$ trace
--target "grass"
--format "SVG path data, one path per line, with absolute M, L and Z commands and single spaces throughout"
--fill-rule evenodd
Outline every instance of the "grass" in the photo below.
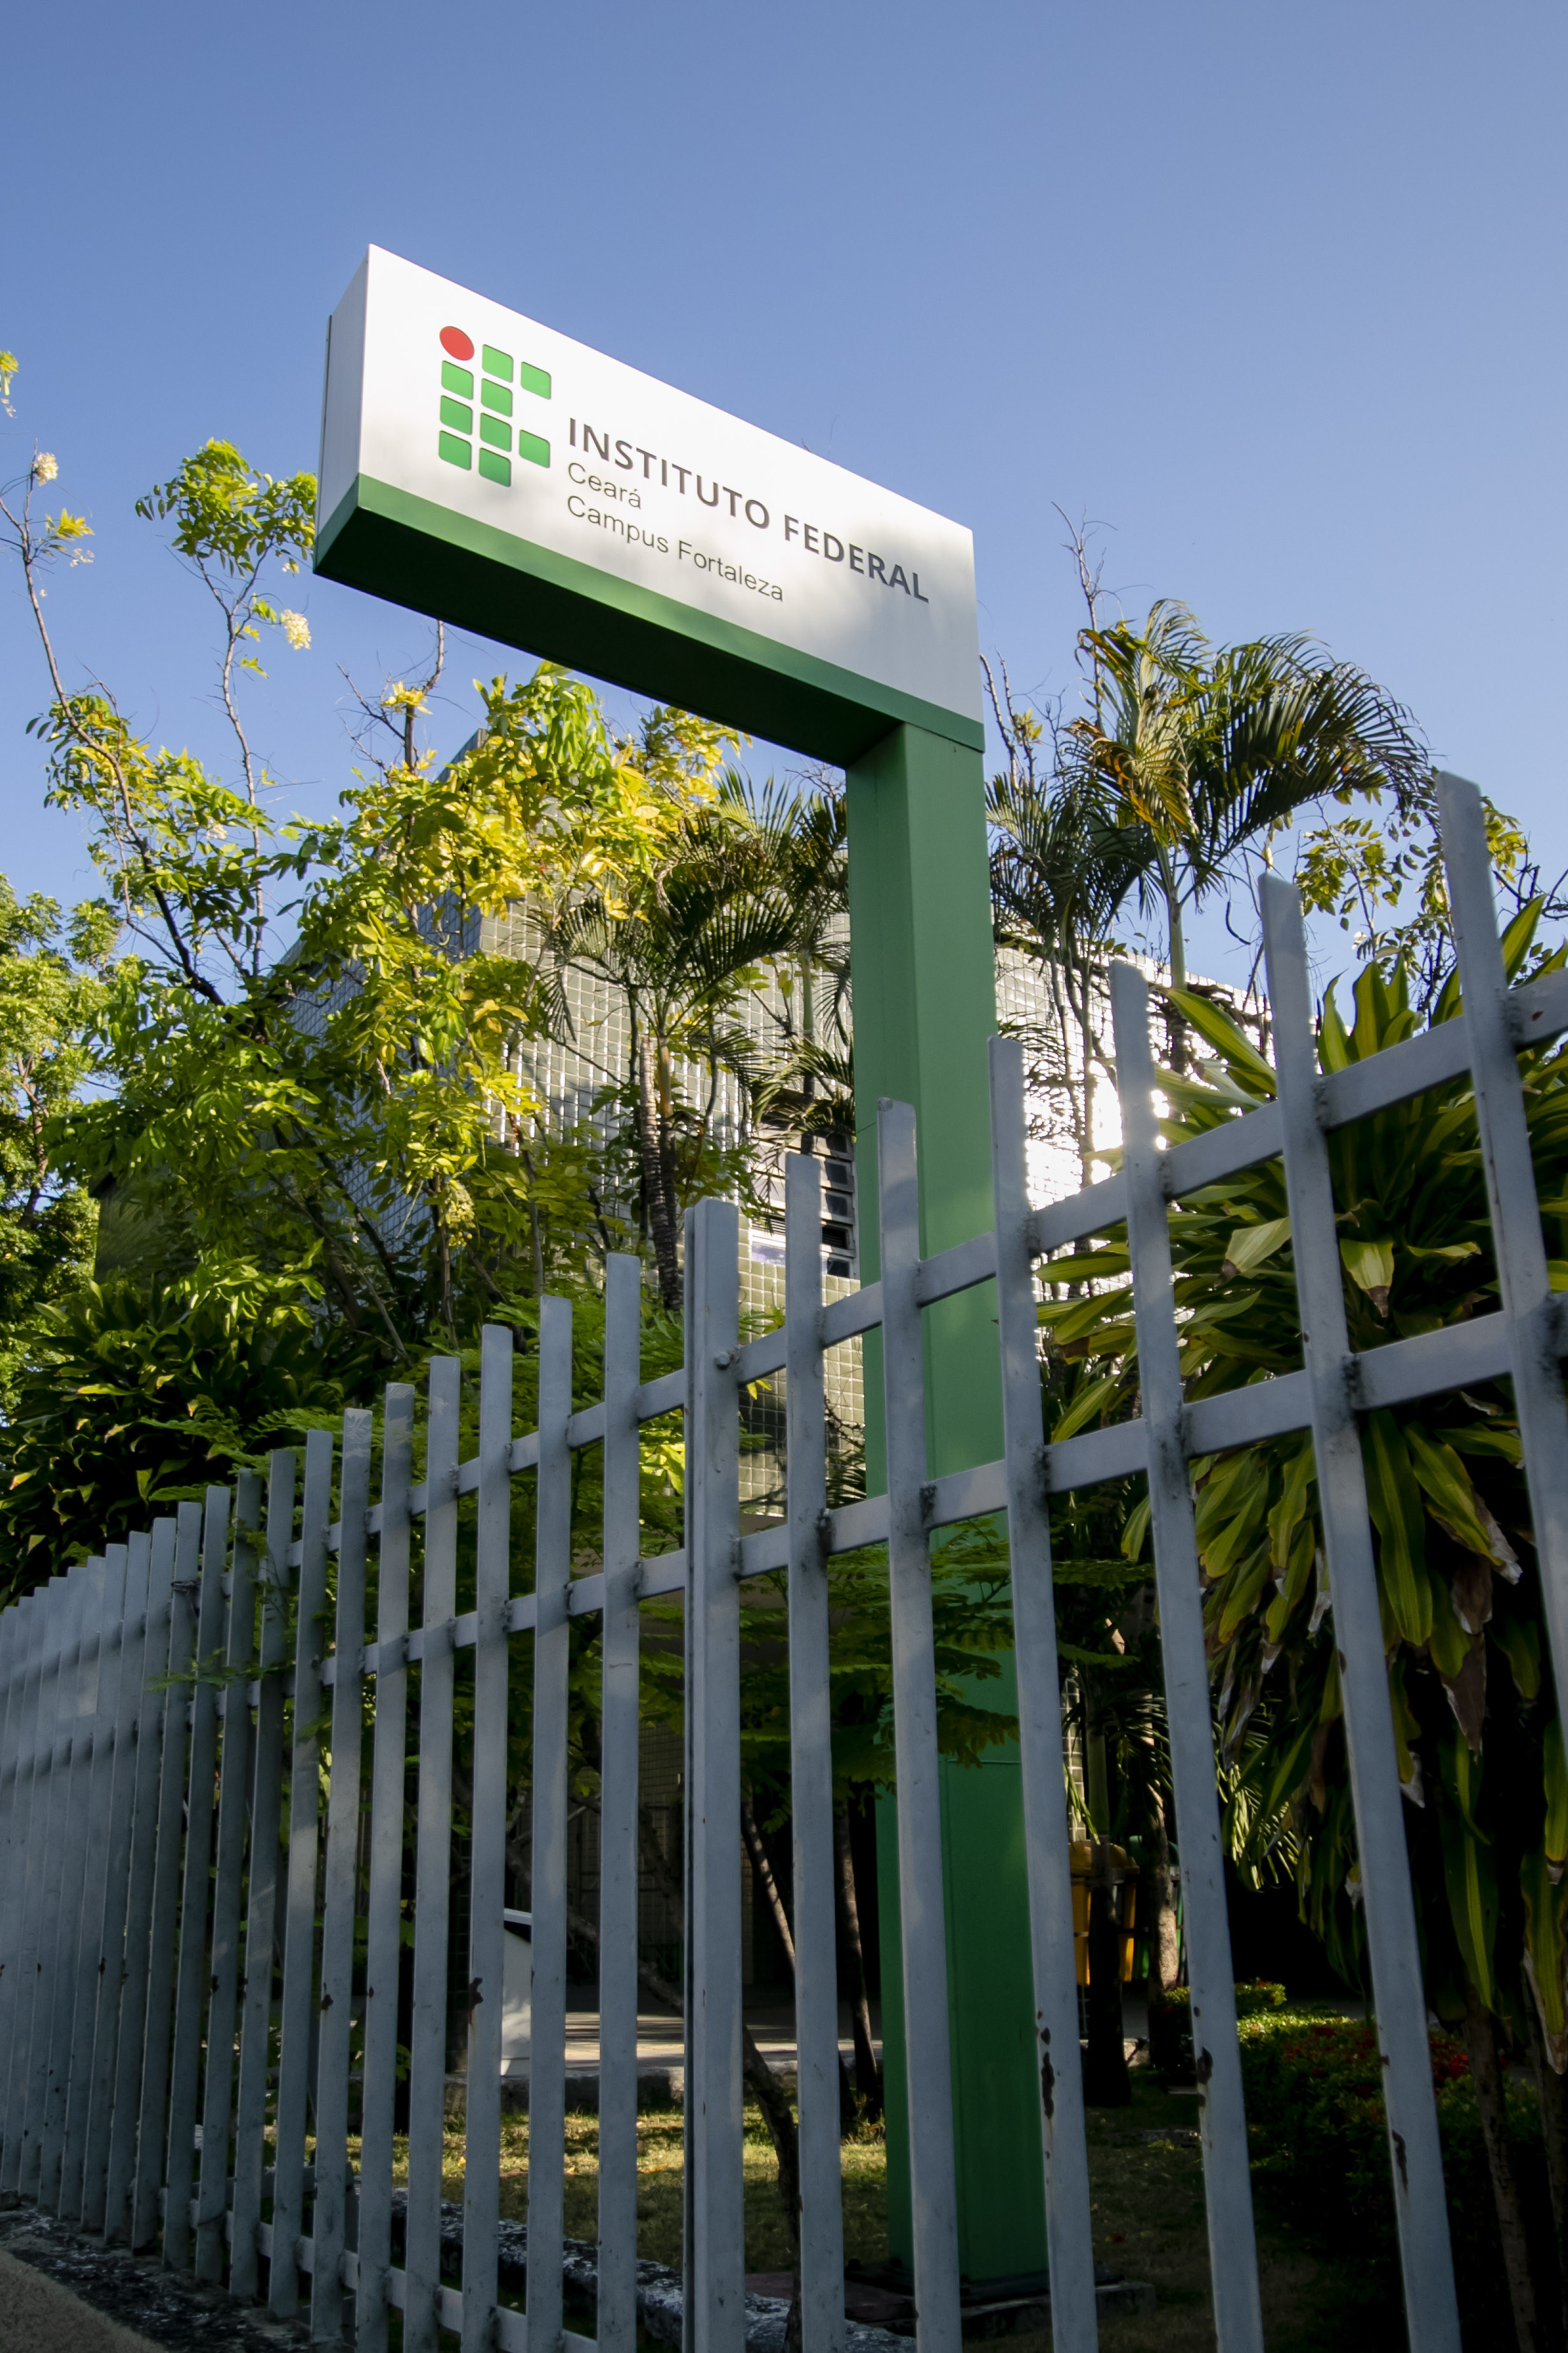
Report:
M 1096 2259 L 1130 2278 L 1150 2281 L 1159 2296 L 1155 2314 L 1104 2318 L 1100 2337 L 1104 2353 L 1211 2353 L 1214 2346 L 1201 2159 L 1196 2145 L 1147 2136 L 1192 2129 L 1197 2121 L 1196 2101 L 1165 2093 L 1152 2074 L 1135 2070 L 1131 2108 L 1089 2111 L 1088 2135 Z M 1258 2227 L 1263 2319 L 1270 2353 L 1318 2353 L 1325 2345 L 1367 2341 L 1403 2342 L 1403 2323 L 1359 2265 L 1335 2260 L 1272 2191 L 1259 2199 Z M 643 2257 L 679 2267 L 681 2243 L 681 2120 L 678 2111 L 651 2111 L 638 2116 L 638 2248 Z M 775 2161 L 759 2110 L 747 2105 L 744 2143 L 747 2271 L 787 2269 L 790 2253 L 777 2195 Z M 886 2255 L 885 2148 L 879 2135 L 865 2132 L 842 2144 L 846 2256 L 871 2261 Z M 590 2115 L 566 2119 L 565 2225 L 568 2235 L 587 2241 L 596 2236 L 597 2119 Z M 526 2220 L 529 2120 L 510 2115 L 502 2119 L 500 2211 L 509 2219 Z M 464 2180 L 461 2131 L 446 2136 L 443 2196 L 459 2200 Z M 1047 2336 L 1008 2339 L 1012 2353 L 1047 2353 Z M 398 2180 L 405 2178 L 405 2146 L 398 2144 Z

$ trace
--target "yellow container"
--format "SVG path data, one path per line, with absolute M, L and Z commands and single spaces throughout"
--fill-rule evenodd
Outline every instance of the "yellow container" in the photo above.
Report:
M 1089 1935 L 1091 1873 L 1091 1849 L 1089 1841 L 1075 1840 L 1071 1846 L 1072 1894 L 1077 1983 L 1083 1988 L 1090 1983 Z M 1114 1844 L 1110 1849 L 1113 1884 L 1118 1895 L 1119 1922 L 1121 1931 L 1121 1982 L 1128 1983 L 1132 1978 L 1138 1868 L 1123 1850 Z

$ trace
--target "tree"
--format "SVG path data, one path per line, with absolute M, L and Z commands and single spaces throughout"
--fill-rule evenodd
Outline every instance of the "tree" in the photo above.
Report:
M 98 1220 L 89 1197 L 57 1165 L 52 1123 L 78 1091 L 91 1063 L 85 1034 L 99 997 L 103 931 L 89 916 L 73 928 L 76 955 L 63 934 L 58 905 L 38 893 L 22 902 L 0 876 L 0 1063 L 5 1079 L 0 1112 L 0 1410 L 16 1415 L 17 1385 L 28 1355 L 28 1338 L 41 1314 L 90 1271 Z
M 621 1094 L 635 1141 L 641 1199 L 664 1305 L 680 1304 L 679 1219 L 684 1201 L 721 1186 L 746 1189 L 750 1168 L 745 1149 L 725 1151 L 716 1134 L 715 1114 L 721 1074 L 727 1071 L 740 1082 L 744 1102 L 763 1075 L 763 1056 L 741 1017 L 744 1000 L 769 970 L 810 967 L 843 893 L 843 818 L 809 794 L 765 793 L 754 806 L 743 779 L 731 770 L 714 800 L 685 812 L 668 842 L 663 864 L 622 887 L 592 889 L 563 908 L 550 934 L 550 950 L 562 974 L 572 969 L 606 983 L 624 997 L 630 1015 L 629 1068 Z M 689 1103 L 681 1085 L 681 1064 L 706 1074 L 703 1101 Z M 563 992 L 557 991 L 558 1021 L 566 1019 Z
M 1185 605 L 1164 598 L 1153 606 L 1141 629 L 1122 622 L 1080 633 L 1080 656 L 1088 668 L 1089 710 L 1067 728 L 1068 770 L 1102 795 L 1118 825 L 1133 828 L 1144 846 L 1146 887 L 1163 907 L 1172 986 L 1180 991 L 1186 984 L 1185 912 L 1236 878 L 1246 856 L 1323 799 L 1390 794 L 1402 807 L 1429 790 L 1430 761 L 1408 712 L 1354 665 L 1334 659 L 1307 637 L 1287 634 L 1215 649 Z
M 1063 765 L 1060 733 L 1051 719 L 1049 765 L 1040 755 L 1048 731 L 1036 713 L 1016 703 L 1004 667 L 1000 692 L 987 666 L 993 708 L 1008 755 L 1008 771 L 991 779 L 986 807 L 992 834 L 991 882 L 996 939 L 1035 962 L 1055 1008 L 1055 1029 L 1029 1040 L 1039 1057 L 1036 1081 L 1065 1103 L 1085 1185 L 1093 1178 L 1098 1071 L 1109 1069 L 1100 1037 L 1100 1011 L 1115 924 L 1144 871 L 1144 847 L 1133 829 L 1119 825 L 1094 781 Z

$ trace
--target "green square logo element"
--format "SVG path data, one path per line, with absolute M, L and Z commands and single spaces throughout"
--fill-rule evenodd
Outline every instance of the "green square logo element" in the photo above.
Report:
M 553 392 L 551 374 L 493 345 L 478 346 L 465 329 L 450 324 L 440 331 L 441 360 L 438 453 L 443 461 L 472 472 L 475 468 L 475 361 L 483 371 L 479 385 L 478 470 L 481 477 L 507 488 L 511 484 L 512 425 L 515 399 L 513 386 L 533 397 L 550 400 Z M 517 427 L 515 445 L 517 458 L 547 470 L 552 462 L 549 439 Z

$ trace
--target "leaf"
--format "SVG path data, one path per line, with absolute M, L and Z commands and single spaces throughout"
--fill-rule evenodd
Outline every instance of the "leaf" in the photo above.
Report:
M 1451 1447 L 1428 1436 L 1418 1423 L 1405 1424 L 1404 1434 L 1416 1479 L 1426 1496 L 1431 1514 L 1462 1547 L 1500 1567 L 1518 1567 L 1517 1558 L 1472 1482 L 1461 1461 Z
M 1144 1496 L 1129 1514 L 1123 1530 L 1120 1548 L 1124 1557 L 1131 1562 L 1140 1558 L 1146 1542 L 1151 1521 L 1152 1506 L 1149 1497 Z
M 1314 1451 L 1310 1441 L 1300 1447 L 1286 1464 L 1282 1491 L 1268 1517 L 1271 1558 L 1275 1567 L 1283 1571 L 1290 1559 L 1292 1537 L 1307 1509 L 1307 1495 L 1315 1466 Z
M 1216 1050 L 1234 1071 L 1238 1070 L 1256 1082 L 1257 1091 L 1271 1099 L 1276 1092 L 1276 1072 L 1239 1028 L 1210 1000 L 1188 990 L 1168 990 L 1167 998 Z
M 1547 1806 L 1544 1839 L 1547 1857 L 1557 1867 L 1568 1862 L 1568 1762 L 1565 1758 L 1562 1717 L 1554 1716 L 1547 1726 L 1543 1737 L 1543 1770 Z
M 1258 1545 L 1253 1555 L 1236 1568 L 1225 1592 L 1217 1630 L 1218 1639 L 1223 1644 L 1252 1611 L 1268 1580 L 1269 1563 L 1268 1548 L 1267 1543 Z
M 1242 1276 L 1250 1274 L 1290 1238 L 1290 1221 L 1289 1216 L 1235 1228 L 1226 1242 L 1223 1272 L 1226 1275 Z
M 1391 1411 L 1380 1409 L 1365 1417 L 1363 1440 L 1369 1506 L 1379 1537 L 1379 1582 L 1400 1635 L 1415 1647 L 1426 1642 L 1433 1630 L 1432 1584 L 1425 1573 L 1424 1514 L 1404 1436 Z
M 1086 1384 L 1053 1427 L 1050 1435 L 1053 1444 L 1070 1437 L 1097 1417 L 1104 1408 L 1114 1401 L 1124 1385 L 1121 1374 L 1105 1374 Z
M 1394 1245 L 1390 1240 L 1342 1240 L 1340 1245 L 1341 1258 L 1352 1281 L 1367 1294 L 1379 1314 L 1386 1316 L 1394 1272 Z
M 1568 1890 L 1542 1844 L 1525 1856 L 1521 1868 L 1521 1886 L 1526 1911 L 1527 1972 L 1547 2039 L 1552 2069 L 1560 2074 L 1568 2070 L 1568 2002 L 1565 1999 L 1565 1978 L 1568 1975 L 1568 1945 L 1564 1936 L 1564 1910 L 1568 1904 Z
M 1515 979 L 1530 951 L 1545 903 L 1544 896 L 1536 896 L 1524 905 L 1510 922 L 1503 933 L 1500 944 L 1505 972 L 1510 982 Z
M 1438 1807 L 1445 1882 L 1449 1909 L 1467 1973 L 1482 1999 L 1490 2007 L 1494 2000 L 1493 1958 L 1498 1917 L 1498 1892 L 1490 1846 L 1474 1822 L 1474 1797 L 1479 1791 L 1480 1769 L 1463 1741 L 1443 1740 L 1439 1749 L 1439 1773 L 1444 1792 L 1450 1801 Z
M 1507 1614 L 1492 1618 L 1489 1630 L 1490 1637 L 1506 1660 L 1521 1699 L 1528 1704 L 1533 1704 L 1540 1693 L 1542 1683 L 1542 1663 L 1539 1633 L 1534 1620 Z

